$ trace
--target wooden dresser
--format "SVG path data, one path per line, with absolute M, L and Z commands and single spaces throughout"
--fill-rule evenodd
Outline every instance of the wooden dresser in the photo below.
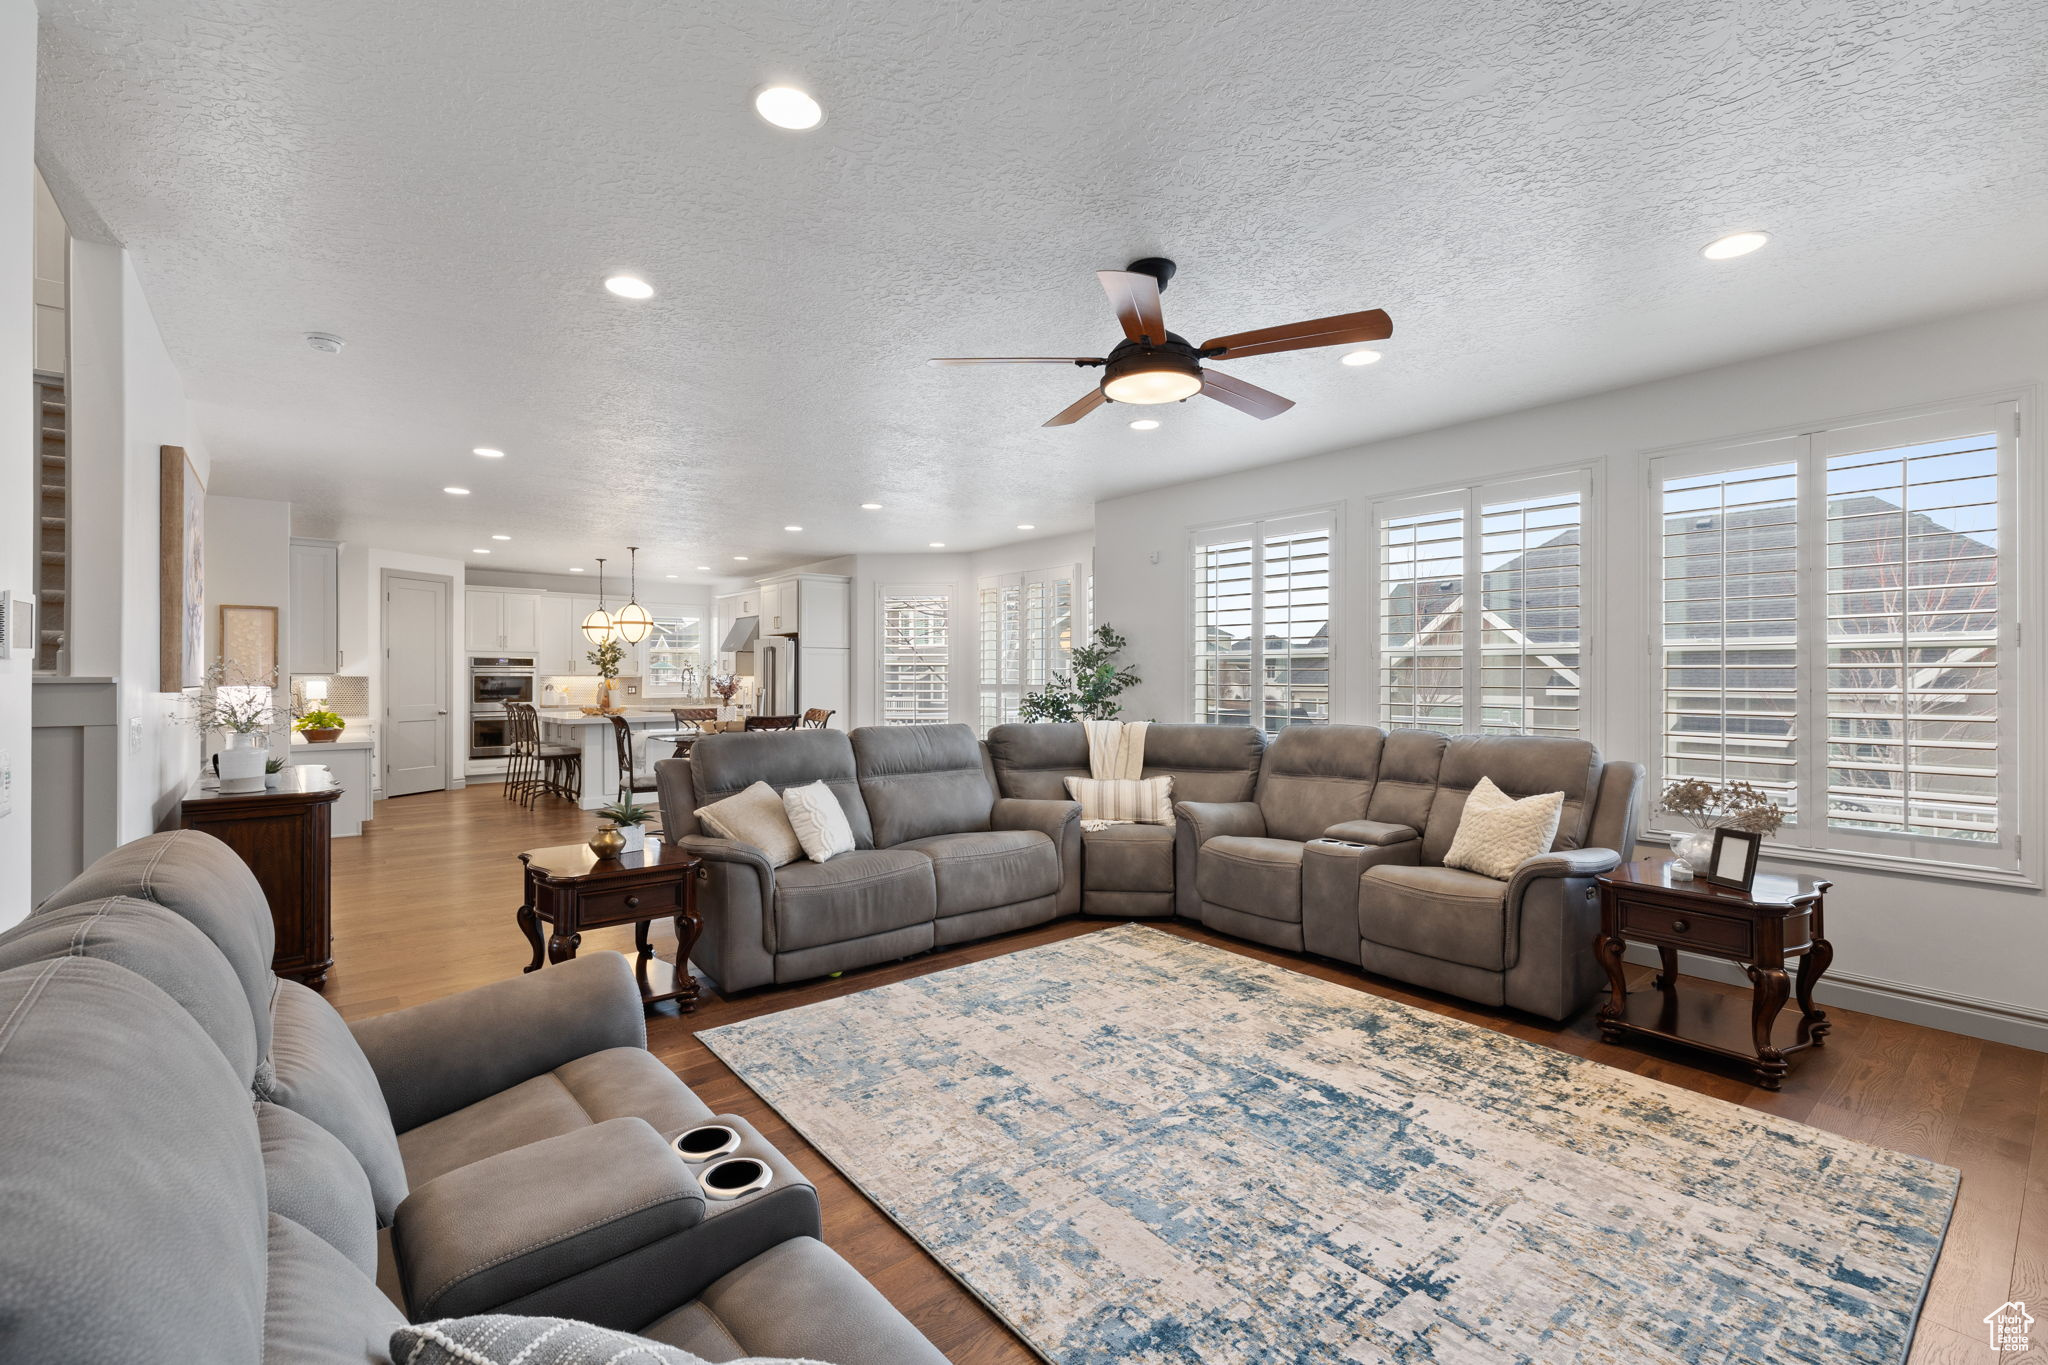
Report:
M 194 784 L 181 804 L 181 827 L 203 831 L 227 843 L 252 869 L 267 898 L 275 926 L 274 971 L 319 990 L 332 963 L 330 864 L 331 810 L 343 789 L 322 770 L 288 767 L 278 776 L 278 789 L 247 793 L 220 793 Z

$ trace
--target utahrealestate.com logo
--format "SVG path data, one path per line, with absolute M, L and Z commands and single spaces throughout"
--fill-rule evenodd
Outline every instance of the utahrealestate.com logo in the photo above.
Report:
M 2001 1352 L 2024 1352 L 2029 1347 L 2029 1330 L 2035 1319 L 2027 1312 L 2026 1303 L 2014 1301 L 2006 1303 L 1983 1318 L 1988 1330 L 1988 1343 L 1991 1349 Z

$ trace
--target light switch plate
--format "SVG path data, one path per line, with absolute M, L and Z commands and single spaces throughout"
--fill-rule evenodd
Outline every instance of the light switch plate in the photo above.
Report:
M 127 724 L 128 738 L 128 750 L 132 755 L 141 753 L 144 732 L 142 717 L 129 717 Z
M 12 810 L 12 765 L 10 753 L 0 749 L 0 819 L 10 815 Z
M 0 659 L 10 659 L 12 655 L 13 596 L 11 590 L 0 589 Z

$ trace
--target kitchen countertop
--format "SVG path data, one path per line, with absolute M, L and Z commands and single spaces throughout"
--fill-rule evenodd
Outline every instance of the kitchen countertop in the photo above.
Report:
M 361 750 L 374 748 L 374 735 L 357 733 L 356 727 L 351 726 L 344 732 L 342 737 L 330 743 L 313 744 L 300 733 L 293 733 L 290 744 L 295 752 L 302 749 L 316 749 L 333 751 L 346 750 Z
M 559 725 L 609 725 L 609 717 L 600 715 L 586 715 L 576 708 L 536 708 L 538 720 Z M 670 709 L 636 708 L 628 707 L 619 712 L 630 725 L 664 724 L 673 727 L 676 722 Z

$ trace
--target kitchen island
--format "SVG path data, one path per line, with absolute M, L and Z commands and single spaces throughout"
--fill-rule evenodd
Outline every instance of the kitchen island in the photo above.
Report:
M 576 708 L 538 708 L 536 712 L 543 742 L 566 744 L 577 749 L 581 757 L 581 809 L 596 809 L 610 804 L 618 797 L 619 775 L 615 739 L 610 717 L 586 715 Z M 638 778 L 652 788 L 654 762 L 672 755 L 672 746 L 658 741 L 650 746 L 640 735 L 652 731 L 672 731 L 678 727 L 669 708 L 627 707 L 619 712 L 635 733 L 635 761 Z M 653 805 L 651 794 L 639 799 L 642 805 Z

